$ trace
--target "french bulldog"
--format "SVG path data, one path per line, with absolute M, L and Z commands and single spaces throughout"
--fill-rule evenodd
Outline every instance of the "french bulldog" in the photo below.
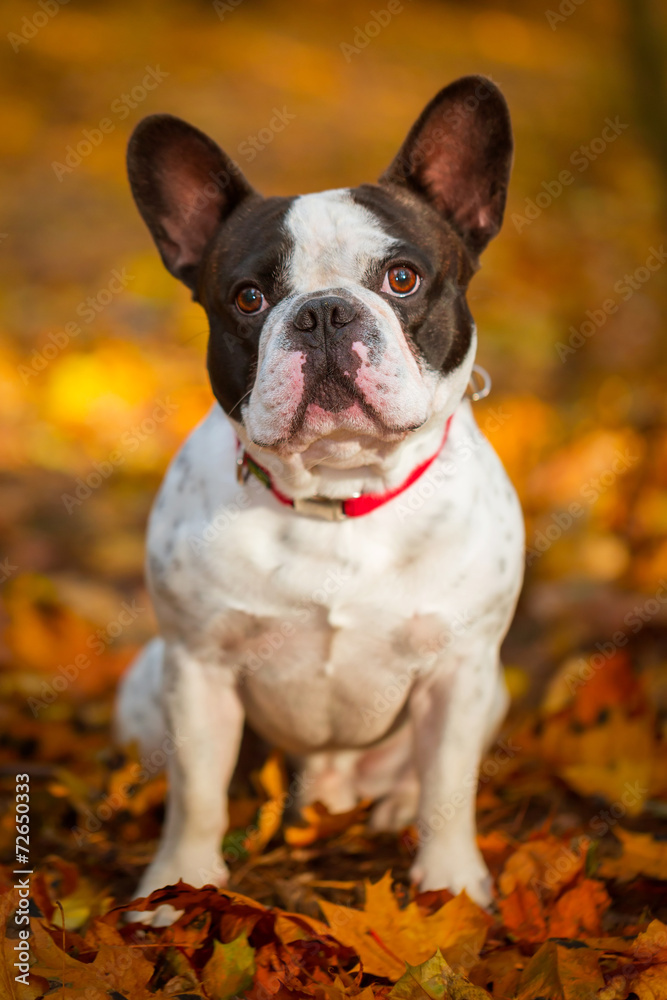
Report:
M 288 756 L 298 770 L 298 802 L 323 802 L 333 813 L 349 809 L 362 798 L 374 799 L 373 826 L 397 830 L 415 822 L 421 838 L 410 876 L 423 889 L 464 890 L 482 906 L 491 901 L 491 879 L 476 843 L 475 802 L 479 763 L 509 705 L 498 652 L 521 587 L 524 537 L 519 501 L 493 449 L 478 430 L 466 394 L 475 360 L 476 330 L 465 296 L 481 252 L 501 227 L 514 144 L 506 101 L 493 81 L 469 75 L 442 89 L 420 114 L 395 158 L 376 183 L 291 197 L 263 197 L 253 189 L 238 167 L 207 135 L 174 116 L 159 113 L 140 121 L 129 142 L 128 165 L 132 193 L 168 270 L 189 288 L 206 313 L 210 329 L 207 363 L 215 403 L 170 466 L 149 520 L 146 571 L 160 631 L 136 659 L 121 685 L 116 720 L 118 738 L 150 752 L 169 738 L 167 812 L 161 843 L 137 890 L 140 896 L 177 881 L 224 886 L 229 876 L 220 848 L 228 822 L 227 792 L 245 724 Z

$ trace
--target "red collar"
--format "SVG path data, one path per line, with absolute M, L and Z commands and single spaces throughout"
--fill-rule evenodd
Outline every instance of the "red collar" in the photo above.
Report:
M 240 442 L 237 460 L 237 478 L 240 483 L 244 483 L 252 472 L 273 494 L 283 504 L 291 507 L 298 513 L 331 521 L 336 521 L 368 514 L 404 492 L 422 476 L 440 454 L 448 437 L 452 416 L 446 422 L 442 441 L 436 453 L 416 467 L 403 483 L 397 487 L 382 494 L 363 494 L 340 500 L 317 496 L 306 498 L 291 498 L 284 494 L 274 485 L 270 473 L 256 462 L 243 448 Z

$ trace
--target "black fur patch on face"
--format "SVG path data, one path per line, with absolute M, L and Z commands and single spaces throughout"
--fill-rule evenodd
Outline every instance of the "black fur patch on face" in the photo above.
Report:
M 407 264 L 413 267 L 421 277 L 421 285 L 415 293 L 406 297 L 384 296 L 395 310 L 408 341 L 432 369 L 447 374 L 460 365 L 468 352 L 473 335 L 473 321 L 465 297 L 467 286 L 475 270 L 475 266 L 460 237 L 424 199 L 398 186 L 366 184 L 351 191 L 354 201 L 374 213 L 387 233 L 401 244 L 389 261 L 379 261 L 376 269 L 367 276 L 367 285 L 379 293 L 386 269 L 395 264 Z
M 270 306 L 275 305 L 288 293 L 285 283 L 285 267 L 291 248 L 289 237 L 282 224 L 294 198 L 269 198 L 251 197 L 241 204 L 220 230 L 203 268 L 196 296 L 206 310 L 210 327 L 207 357 L 207 366 L 214 395 L 226 412 L 237 421 L 241 420 L 240 403 L 251 390 L 254 383 L 260 337 L 264 323 L 270 313 L 269 309 L 254 315 L 242 315 L 234 302 L 237 292 L 249 285 L 258 287 Z

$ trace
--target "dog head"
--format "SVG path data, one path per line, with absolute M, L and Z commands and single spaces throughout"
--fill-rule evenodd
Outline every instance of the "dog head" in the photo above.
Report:
M 138 125 L 129 143 L 128 168 L 133 194 L 167 268 L 190 288 L 209 318 L 208 368 L 214 395 L 248 441 L 285 457 L 296 454 L 349 467 L 369 442 L 391 446 L 434 419 L 442 424 L 458 405 L 469 380 L 475 354 L 475 328 L 464 296 L 481 251 L 501 227 L 512 156 L 512 139 L 508 108 L 498 88 L 488 79 L 472 75 L 455 81 L 429 102 L 379 183 L 289 198 L 259 196 L 236 165 L 211 139 L 184 121 L 168 115 L 149 116 Z

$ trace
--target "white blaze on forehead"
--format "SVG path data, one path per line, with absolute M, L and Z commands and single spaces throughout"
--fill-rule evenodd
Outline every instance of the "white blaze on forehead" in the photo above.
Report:
M 367 209 L 355 203 L 348 189 L 339 189 L 297 197 L 287 215 L 285 224 L 293 245 L 287 277 L 292 293 L 302 293 L 345 285 L 362 283 L 367 268 L 372 261 L 387 255 L 396 241 L 383 229 L 379 220 Z

